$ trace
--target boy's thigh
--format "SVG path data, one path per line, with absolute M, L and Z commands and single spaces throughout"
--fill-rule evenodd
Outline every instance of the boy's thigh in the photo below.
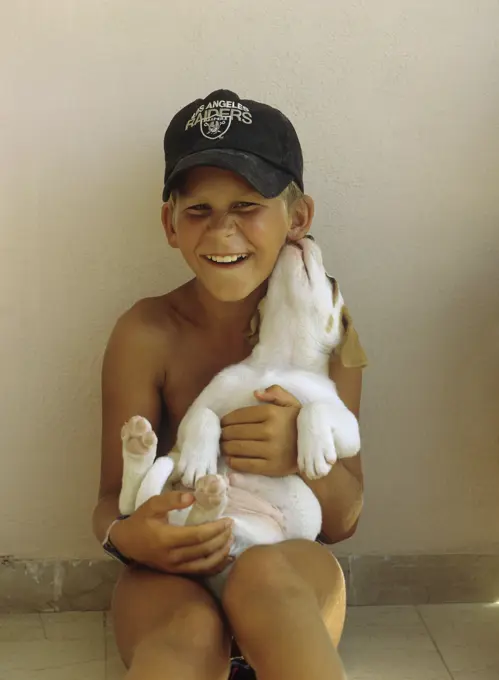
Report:
M 235 563 L 226 594 L 237 605 L 240 600 L 260 601 L 263 606 L 272 606 L 274 598 L 280 595 L 285 599 L 294 591 L 309 593 L 316 600 L 333 643 L 337 646 L 340 640 L 344 625 L 346 608 L 346 591 L 344 575 L 336 558 L 322 545 L 310 541 L 297 539 L 268 546 L 256 546 L 246 551 Z
M 230 639 L 219 606 L 205 588 L 193 579 L 163 573 L 140 567 L 131 567 L 123 571 L 115 587 L 112 600 L 112 617 L 115 636 L 119 651 L 125 664 L 129 666 L 135 650 L 139 644 L 143 643 L 172 646 L 179 651 L 184 647 L 194 653 L 195 647 L 229 652 Z

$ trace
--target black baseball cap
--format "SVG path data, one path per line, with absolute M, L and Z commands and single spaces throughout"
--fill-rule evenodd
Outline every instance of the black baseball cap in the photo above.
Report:
M 303 192 L 303 156 L 297 134 L 293 126 L 283 113 L 268 105 L 250 100 L 242 100 L 233 92 L 221 89 L 213 92 L 204 99 L 199 99 L 189 104 L 176 114 L 170 123 L 164 137 L 165 169 L 163 201 L 167 201 L 171 192 L 179 178 L 186 171 L 198 166 L 213 166 L 232 171 L 241 176 L 265 198 L 276 198 L 293 180 Z

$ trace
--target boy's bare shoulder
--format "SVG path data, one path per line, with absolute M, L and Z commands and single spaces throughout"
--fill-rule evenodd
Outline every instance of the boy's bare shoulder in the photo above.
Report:
M 153 350 L 153 356 L 159 354 L 164 357 L 164 352 L 168 350 L 173 339 L 178 333 L 182 320 L 179 310 L 182 306 L 182 299 L 186 297 L 184 285 L 162 296 L 145 298 L 138 301 L 119 317 L 112 332 L 108 345 L 108 352 L 119 347 L 126 348 L 133 353 L 149 353 Z
M 168 333 L 177 330 L 181 321 L 181 315 L 179 311 L 186 296 L 187 284 L 161 296 L 145 298 L 138 301 L 121 316 L 116 324 L 129 332 L 139 332 L 153 335 L 158 334 L 163 336 Z

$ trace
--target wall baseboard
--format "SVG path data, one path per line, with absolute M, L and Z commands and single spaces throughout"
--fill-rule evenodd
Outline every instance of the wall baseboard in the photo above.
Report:
M 353 606 L 381 605 L 436 604 L 462 602 L 499 602 L 499 554 L 474 555 L 470 554 L 440 555 L 394 555 L 390 556 L 360 555 L 339 558 L 347 583 L 348 603 Z M 10 557 L 0 557 L 0 613 L 109 610 L 113 587 L 122 567 L 117 563 L 107 558 L 96 560 L 21 560 Z

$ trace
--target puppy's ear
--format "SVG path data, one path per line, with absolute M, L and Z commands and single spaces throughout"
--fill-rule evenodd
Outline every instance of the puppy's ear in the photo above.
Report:
M 333 300 L 333 304 L 335 308 L 338 303 L 339 295 L 340 293 L 338 284 L 335 278 L 326 273 L 326 276 L 330 283 L 332 290 Z
M 367 357 L 363 349 L 357 332 L 353 324 L 350 314 L 346 305 L 343 305 L 341 312 L 342 338 L 338 346 L 335 348 L 334 353 L 340 360 L 343 365 L 348 368 L 359 367 L 365 367 L 367 364 Z
M 255 347 L 259 340 L 259 336 L 260 326 L 265 305 L 266 297 L 264 297 L 260 302 L 253 316 L 250 321 L 250 325 L 245 335 L 248 341 L 252 347 Z

